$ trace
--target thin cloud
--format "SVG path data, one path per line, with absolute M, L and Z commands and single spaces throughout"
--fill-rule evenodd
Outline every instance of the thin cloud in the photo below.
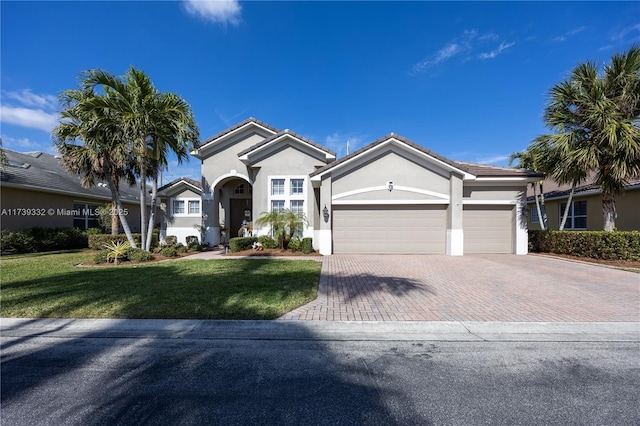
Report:
M 32 109 L 20 107 L 16 107 L 5 105 L 1 105 L 0 120 L 3 123 L 15 125 L 28 128 L 32 128 L 42 130 L 46 132 L 51 132 L 58 124 L 59 117 L 57 113 L 53 113 L 38 109 Z
M 553 39 L 554 42 L 563 42 L 567 40 L 569 38 L 579 33 L 584 31 L 588 27 L 584 26 L 582 26 L 571 30 L 564 34 Z
M 28 138 L 15 138 L 4 134 L 1 136 L 3 148 L 8 149 L 13 151 L 22 152 L 39 151 L 48 153 L 52 154 L 56 154 L 55 148 L 53 146 L 50 141 L 40 142 L 33 141 Z
M 502 42 L 498 48 L 492 51 L 485 53 L 481 53 L 479 56 L 480 59 L 490 59 L 494 58 L 500 54 L 505 50 L 515 45 L 515 42 L 508 43 L 504 42 Z
M 616 41 L 625 39 L 630 33 L 632 39 L 638 38 L 640 35 L 640 23 L 624 28 L 618 31 L 611 36 L 611 40 Z
M 18 101 L 21 105 L 48 109 L 52 109 L 56 108 L 58 99 L 55 96 L 46 94 L 44 95 L 35 94 L 29 89 L 25 89 L 21 91 L 15 92 L 2 91 L 5 97 L 11 99 Z
M 365 136 L 352 133 L 347 134 L 339 132 L 334 132 L 324 138 L 324 145 L 335 152 L 336 152 L 338 158 L 347 155 L 347 140 L 349 145 L 349 154 L 362 147 L 365 139 Z
M 184 0 L 183 3 L 185 10 L 192 15 L 201 17 L 211 22 L 218 24 L 225 24 L 238 25 L 241 20 L 241 7 L 238 0 Z
M 475 162 L 480 164 L 491 165 L 502 165 L 506 164 L 507 161 L 508 163 L 509 156 L 501 155 L 496 155 L 498 156 L 484 157 L 478 158 Z
M 474 53 L 479 47 L 488 45 L 499 40 L 500 36 L 494 33 L 480 34 L 476 29 L 466 30 L 459 36 L 449 41 L 441 48 L 421 61 L 413 65 L 408 73 L 413 76 L 425 73 L 431 69 L 439 65 L 458 57 L 464 62 L 468 61 L 474 57 Z M 496 56 L 506 49 L 514 45 L 514 42 L 509 43 L 502 41 L 497 49 L 484 53 L 477 54 L 477 57 L 481 59 L 488 59 Z

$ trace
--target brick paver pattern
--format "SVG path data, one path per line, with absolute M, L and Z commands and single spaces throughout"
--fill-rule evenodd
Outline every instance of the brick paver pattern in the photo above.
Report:
M 318 299 L 282 316 L 281 320 L 390 321 L 443 321 L 574 322 L 640 322 L 640 274 L 593 265 L 533 255 L 467 255 L 458 257 L 435 255 L 334 255 L 324 257 Z

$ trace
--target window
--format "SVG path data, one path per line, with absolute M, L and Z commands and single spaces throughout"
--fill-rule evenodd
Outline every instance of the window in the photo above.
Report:
M 304 180 L 302 179 L 291 179 L 291 195 L 303 195 L 303 186 Z
M 285 194 L 284 187 L 285 189 L 284 179 L 272 179 L 272 188 L 271 195 L 283 195 Z
M 200 212 L 200 201 L 198 200 L 189 200 L 188 203 L 189 214 L 199 214 Z
M 304 213 L 304 201 L 302 200 L 291 200 L 290 209 L 293 213 Z
M 234 193 L 237 194 L 244 194 L 245 190 L 245 188 L 244 184 L 240 184 L 235 188 Z
M 534 205 L 530 207 L 530 217 L 531 223 L 539 223 L 540 221 L 539 219 L 537 207 Z
M 587 209 L 586 200 L 582 201 L 575 201 L 571 203 L 567 216 L 567 220 L 565 224 L 565 229 L 587 229 Z M 560 208 L 560 223 L 561 223 L 567 203 L 561 203 Z
M 276 212 L 284 209 L 284 200 L 272 200 L 271 203 L 271 211 Z
M 73 226 L 82 230 L 86 230 L 90 228 L 100 228 L 98 217 L 97 208 L 99 206 L 84 204 L 74 204 L 73 211 L 74 215 Z
M 174 200 L 173 203 L 173 207 L 172 211 L 174 215 L 177 214 L 184 214 L 185 212 L 185 204 L 184 200 Z

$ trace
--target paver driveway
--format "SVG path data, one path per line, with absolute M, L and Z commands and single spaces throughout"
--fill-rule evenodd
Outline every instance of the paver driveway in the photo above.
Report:
M 286 320 L 392 321 L 397 320 L 434 321 L 498 321 L 579 322 L 640 321 L 640 274 L 535 255 L 520 256 L 510 255 L 469 255 L 458 257 L 431 255 L 333 255 L 324 258 L 318 299 L 279 318 Z

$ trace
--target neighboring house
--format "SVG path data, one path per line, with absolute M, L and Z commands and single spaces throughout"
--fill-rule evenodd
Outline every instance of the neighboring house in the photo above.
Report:
M 84 230 L 94 227 L 99 227 L 95 209 L 111 202 L 111 192 L 105 183 L 99 183 L 95 188 L 86 188 L 81 185 L 81 176 L 72 174 L 65 169 L 59 158 L 50 154 L 39 152 L 21 153 L 4 149 L 9 164 L 2 170 L 0 183 L 1 209 L 0 226 L 3 230 L 17 231 L 37 226 L 54 228 L 59 227 L 76 227 Z M 133 232 L 140 232 L 139 188 L 121 185 L 120 192 L 123 207 L 127 212 L 128 223 Z
M 202 204 L 202 187 L 201 183 L 192 179 L 181 177 L 159 188 L 158 193 L 160 201 L 160 207 L 164 219 L 161 225 L 160 238 L 162 241 L 167 235 L 172 235 L 177 237 L 179 243 L 186 244 L 186 237 L 191 236 L 197 236 L 200 240 L 200 232 L 193 227 L 202 225 L 203 215 L 201 204 Z
M 602 193 L 599 187 L 593 184 L 585 184 L 579 186 L 575 189 L 564 230 L 603 230 L 604 224 L 602 205 Z M 640 230 L 640 177 L 630 180 L 624 192 L 616 196 L 616 207 L 617 217 L 615 221 L 616 229 L 625 231 L 634 230 Z M 549 179 L 545 179 L 543 184 L 545 207 L 549 229 L 558 230 L 568 201 L 571 185 L 560 186 Z M 532 189 L 529 189 L 527 202 L 529 210 L 529 228 L 535 230 L 540 229 L 540 222 Z M 588 181 L 592 181 L 591 177 Z
M 289 130 L 281 131 L 263 122 L 250 118 L 206 140 L 191 154 L 202 161 L 202 220 L 207 229 L 207 242 L 214 244 L 225 242 L 220 230 L 226 228 L 233 237 L 243 229 L 243 222 L 251 224 L 264 212 L 285 208 L 304 213 L 309 221 L 303 235 L 313 238 L 314 248 L 326 255 L 334 253 L 438 253 L 456 255 L 467 253 L 506 253 L 527 254 L 526 190 L 528 183 L 541 178 L 540 174 L 529 171 L 452 161 L 392 133 L 338 160 L 332 151 Z M 269 228 L 253 226 L 253 235 L 268 234 Z

